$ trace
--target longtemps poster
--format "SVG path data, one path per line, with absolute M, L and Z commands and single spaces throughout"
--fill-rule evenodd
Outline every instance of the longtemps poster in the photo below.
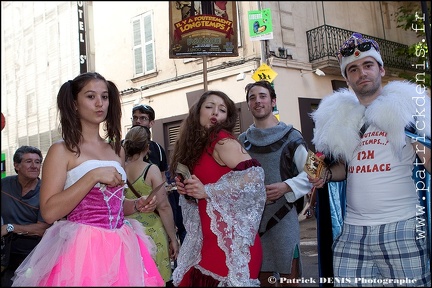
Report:
M 236 1 L 169 1 L 170 37 L 170 41 L 169 58 L 184 58 L 204 56 L 238 56 L 237 21 Z

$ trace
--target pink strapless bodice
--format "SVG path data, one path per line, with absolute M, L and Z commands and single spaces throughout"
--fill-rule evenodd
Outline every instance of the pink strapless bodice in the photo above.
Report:
M 124 193 L 123 195 L 124 186 L 112 187 L 107 187 L 98 183 L 94 186 L 76 207 L 67 217 L 67 220 L 80 223 L 99 227 L 107 229 L 116 229 L 122 227 L 124 218 L 123 209 Z M 65 189 L 72 185 L 84 175 L 91 170 L 98 167 L 113 166 L 121 173 L 124 180 L 126 179 L 126 174 L 124 170 L 118 162 L 114 161 L 88 160 L 69 171 L 68 171 L 65 185 Z

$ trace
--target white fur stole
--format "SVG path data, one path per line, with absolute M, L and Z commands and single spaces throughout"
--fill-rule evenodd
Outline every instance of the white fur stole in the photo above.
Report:
M 384 86 L 382 94 L 367 107 L 360 104 L 354 93 L 347 89 L 342 89 L 322 99 L 318 109 L 310 114 L 315 124 L 314 137 L 312 141 L 317 150 L 336 159 L 347 161 L 351 158 L 360 141 L 359 131 L 363 115 L 367 124 L 372 124 L 387 132 L 387 138 L 394 152 L 399 156 L 405 144 L 405 127 L 412 125 L 417 128 L 417 133 L 421 136 L 431 137 L 431 129 L 430 96 L 424 92 L 420 93 L 420 86 L 404 81 L 393 81 Z

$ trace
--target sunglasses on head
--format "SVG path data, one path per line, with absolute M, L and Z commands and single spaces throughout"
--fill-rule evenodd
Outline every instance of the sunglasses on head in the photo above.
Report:
M 152 108 L 144 104 L 140 104 L 140 105 L 134 107 L 133 109 L 134 111 L 138 110 L 142 110 L 140 109 L 147 111 L 152 111 Z
M 351 56 L 354 52 L 356 48 L 360 51 L 362 52 L 369 51 L 372 47 L 373 45 L 375 49 L 376 49 L 372 42 L 366 42 L 359 44 L 356 46 L 352 47 L 348 47 L 340 50 L 340 54 L 344 57 L 346 57 Z
M 153 108 L 147 105 L 143 104 L 133 107 L 132 112 L 133 113 L 138 110 L 143 111 L 145 113 L 151 114 L 149 115 L 153 117 L 154 117 L 154 112 Z

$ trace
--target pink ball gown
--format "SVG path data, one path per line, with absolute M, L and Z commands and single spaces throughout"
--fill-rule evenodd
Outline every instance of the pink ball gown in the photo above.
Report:
M 125 220 L 122 206 L 124 198 L 122 186 L 112 188 L 97 184 L 91 190 L 71 213 L 67 216 L 67 220 L 56 221 L 45 233 L 41 241 L 18 268 L 13 279 L 13 286 L 166 286 L 159 272 L 152 257 L 155 250 L 154 243 L 149 236 L 145 235 L 141 224 L 133 219 Z M 85 174 L 94 168 L 106 166 L 115 166 L 122 176 L 126 180 L 126 173 L 118 162 L 112 161 L 88 160 L 68 172 L 65 189 L 72 185 Z

